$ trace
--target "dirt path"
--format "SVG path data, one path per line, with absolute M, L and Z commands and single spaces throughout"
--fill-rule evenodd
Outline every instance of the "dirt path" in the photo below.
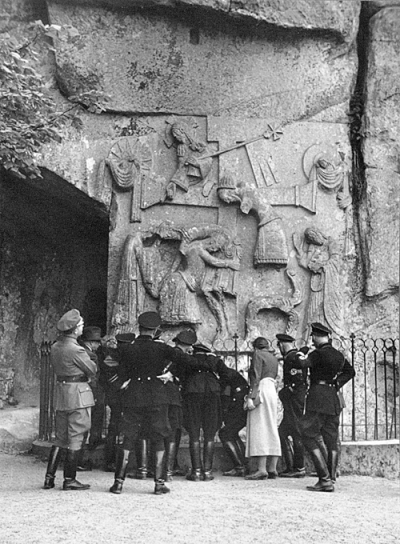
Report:
M 112 483 L 113 475 L 99 471 L 80 474 L 81 481 L 91 483 L 92 489 L 81 492 L 61 492 L 62 472 L 58 474 L 55 490 L 41 490 L 46 464 L 31 456 L 16 456 L 0 454 L 0 543 L 5 544 L 77 543 L 82 544 L 125 543 L 225 543 L 232 544 L 251 543 L 298 544 L 309 543 L 390 544 L 400 541 L 400 481 L 357 476 L 343 476 L 339 479 L 335 493 L 312 493 L 305 490 L 305 485 L 314 483 L 314 479 L 249 482 L 242 479 L 226 478 L 217 473 L 214 481 L 195 483 L 177 477 L 171 484 L 172 493 L 159 497 L 152 494 L 153 485 L 151 481 L 126 480 L 123 493 L 119 496 L 108 493 L 108 488 Z

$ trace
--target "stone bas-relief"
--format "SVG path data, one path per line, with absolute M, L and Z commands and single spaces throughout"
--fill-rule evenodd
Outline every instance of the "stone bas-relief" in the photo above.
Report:
M 79 34 L 69 41 L 54 41 L 55 57 L 44 56 L 38 69 L 47 74 L 56 74 L 62 97 L 55 81 L 52 91 L 63 101 L 80 92 L 101 90 L 111 97 L 110 108 L 99 116 L 83 112 L 81 130 L 67 124 L 62 143 L 45 145 L 36 162 L 54 173 L 60 185 L 69 183 L 82 192 L 92 207 L 100 204 L 110 215 L 108 302 L 109 323 L 119 280 L 123 244 L 127 236 L 146 231 L 153 220 L 173 219 L 176 224 L 216 224 L 225 226 L 242 246 L 241 266 L 235 276 L 237 320 L 233 314 L 232 296 L 226 295 L 231 327 L 238 322 L 238 336 L 246 334 L 245 314 L 249 302 L 261 297 L 292 298 L 287 270 L 295 270 L 304 287 L 303 301 L 294 307 L 299 317 L 298 331 L 304 331 L 312 272 L 299 264 L 292 240 L 293 232 L 303 236 L 306 229 L 314 225 L 340 246 L 340 263 L 348 264 L 342 287 L 346 292 L 344 332 L 386 337 L 398 335 L 398 320 L 393 318 L 398 308 L 398 97 L 399 8 L 379 1 L 368 15 L 365 1 L 360 19 L 360 1 L 304 2 L 301 8 L 286 0 L 278 11 L 274 2 L 237 3 L 222 2 L 230 12 L 203 18 L 201 9 L 220 9 L 221 1 L 200 1 L 195 24 L 173 0 L 178 16 L 173 18 L 164 10 L 119 10 L 126 0 L 92 2 L 47 0 L 49 24 L 72 25 Z M 38 358 L 30 357 L 32 332 L 28 324 L 35 324 L 33 341 L 37 346 L 48 327 L 47 310 L 37 305 L 29 287 L 36 272 L 24 265 L 17 276 L 8 262 L 1 266 L 11 290 L 2 322 L 5 328 L 3 355 L 5 365 L 16 366 L 17 387 L 37 387 Z M 254 210 L 242 214 L 239 202 L 227 204 L 217 196 L 216 186 L 227 172 L 235 180 L 264 191 L 268 202 L 280 217 L 288 249 L 287 268 L 267 264 L 254 267 L 254 250 L 257 238 L 257 219 Z M 208 180 L 215 182 L 208 196 L 202 194 L 203 178 L 190 175 L 188 192 L 178 187 L 174 199 L 166 201 L 166 187 L 178 169 L 177 140 L 169 149 L 164 141 L 167 121 L 185 121 L 191 138 L 208 146 L 203 152 L 193 151 L 195 159 L 246 141 L 246 145 L 213 158 Z M 349 134 L 358 137 L 359 151 L 351 172 L 344 172 L 343 189 L 323 187 L 331 166 L 320 163 L 310 176 L 315 158 L 326 145 L 338 146 L 349 161 Z M 136 162 L 104 167 L 104 178 L 97 175 L 100 161 L 107 159 L 111 147 L 126 136 L 141 139 L 151 152 L 152 164 L 148 175 L 135 156 Z M 61 263 L 59 277 L 65 277 L 62 303 L 50 302 L 56 313 L 71 301 L 82 305 L 89 284 L 66 263 Z M 33 0 L 24 0 L 5 14 L 6 31 L 28 39 L 28 20 L 33 21 Z M 257 315 L 262 332 L 283 332 L 287 322 L 275 318 L 275 310 L 260 310 Z M 369 26 L 364 61 L 359 66 L 355 37 L 360 27 L 361 33 Z M 39 267 L 46 256 L 53 259 L 54 229 L 50 241 L 39 239 L 45 257 L 36 260 Z M 278 140 L 263 138 L 247 144 L 268 130 L 268 125 L 284 128 Z M 366 91 L 357 114 L 353 102 L 356 78 Z M 216 330 L 216 323 L 202 295 L 196 298 Z M 272 25 L 247 24 L 251 15 Z M 26 207 L 14 219 L 19 233 Z M 363 130 L 349 124 L 358 114 Z M 341 158 L 323 156 L 336 168 Z M 134 172 L 135 183 L 125 190 L 124 184 Z M 358 179 L 356 159 L 365 171 Z M 166 243 L 178 250 L 179 240 Z M 16 255 L 24 244 L 14 242 Z M 149 127 L 149 132 L 138 130 L 139 124 Z M 310 160 L 303 164 L 307 149 Z M 193 127 L 191 115 L 199 128 Z
M 293 236 L 293 243 L 296 250 L 299 265 L 311 272 L 310 285 L 310 293 L 306 312 L 305 323 L 319 322 L 324 324 L 339 336 L 343 334 L 343 285 L 340 271 L 344 264 L 341 258 L 337 242 L 330 237 L 325 235 L 316 227 L 310 227 L 305 230 L 302 238 L 295 232 Z
M 144 232 L 128 237 L 125 243 L 119 288 L 113 316 L 112 325 L 116 332 L 136 330 L 136 318 L 142 312 L 146 293 L 153 299 L 158 299 L 158 310 L 164 323 L 173 327 L 190 323 L 194 328 L 208 318 L 201 314 L 197 297 L 204 297 L 208 308 L 216 322 L 216 338 L 226 338 L 234 333 L 229 321 L 226 297 L 235 298 L 237 294 L 236 274 L 240 267 L 241 250 L 239 245 L 224 228 L 217 225 L 176 225 L 171 222 L 163 222 Z
M 231 179 L 226 177 L 222 178 L 218 186 L 218 195 L 220 199 L 227 203 L 239 202 L 241 213 L 248 214 L 251 210 L 255 213 L 258 221 L 257 230 L 257 237 L 253 260 L 254 266 L 267 265 L 272 265 L 285 266 L 288 261 L 288 251 L 286 239 L 282 226 L 282 220 L 269 203 L 267 195 L 259 189 L 243 184 L 235 185 Z
M 331 240 L 346 240 L 347 215 L 351 202 L 347 182 L 348 159 L 346 146 L 340 143 L 338 126 L 333 128 L 337 135 L 335 142 L 313 123 L 286 125 L 284 130 L 273 122 L 242 120 L 225 136 L 224 127 L 230 126 L 231 120 L 210 118 L 205 123 L 193 118 L 168 117 L 157 121 L 148 120 L 150 133 L 114 143 L 107 159 L 118 203 L 118 234 L 125 241 L 117 291 L 114 298 L 111 325 L 114 332 L 136 331 L 137 314 L 150 307 L 158 310 L 167 328 L 191 326 L 208 342 L 230 339 L 235 333 L 248 340 L 263 334 L 263 328 L 277 326 L 281 332 L 302 336 L 310 320 L 326 322 L 337 335 L 341 335 L 343 322 L 340 293 L 335 292 L 340 280 L 333 275 L 334 265 L 338 267 L 342 257 Z M 325 239 L 321 245 L 310 238 L 311 225 Z M 142 226 L 137 232 L 128 227 L 135 213 Z M 341 219 L 332 228 L 332 213 Z M 219 151 L 212 151 L 211 141 L 218 142 Z M 329 232 L 329 244 L 321 232 Z M 305 230 L 304 241 L 298 235 Z
M 214 181 L 206 181 L 211 169 L 212 160 L 211 157 L 203 157 L 208 148 L 205 143 L 195 139 L 192 130 L 198 127 L 195 123 L 192 128 L 182 121 L 175 121 L 171 123 L 167 122 L 166 138 L 163 140 L 169 149 L 172 145 L 176 148 L 178 167 L 169 182 L 166 189 L 166 199 L 173 200 L 176 194 L 177 187 L 187 193 L 190 184 L 194 185 L 202 181 L 203 183 L 203 195 L 207 197 L 213 185 Z
M 277 310 L 286 316 L 287 322 L 284 332 L 295 337 L 297 336 L 300 319 L 299 314 L 294 308 L 302 302 L 303 296 L 303 285 L 296 273 L 294 269 L 286 269 L 285 271 L 292 285 L 293 289 L 291 296 L 276 295 L 265 293 L 249 300 L 246 310 L 246 331 L 247 339 L 252 340 L 263 335 L 262 321 L 259 318 L 259 312 L 266 311 Z
M 129 138 L 123 138 L 113 145 L 107 158 L 106 163 L 109 167 L 114 181 L 119 189 L 125 191 L 130 190 L 132 194 L 132 199 L 130 221 L 137 222 L 141 220 L 141 215 L 140 208 L 142 201 L 142 185 L 151 170 L 152 164 L 152 153 L 150 148 L 143 139 Z

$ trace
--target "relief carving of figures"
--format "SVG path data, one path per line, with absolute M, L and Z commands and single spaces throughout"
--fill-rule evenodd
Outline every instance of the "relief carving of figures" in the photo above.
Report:
M 112 146 L 108 157 L 106 163 L 110 169 L 114 181 L 119 189 L 124 191 L 131 190 L 132 194 L 131 215 L 130 222 L 141 222 L 141 216 L 142 185 L 145 179 L 149 176 L 152 166 L 152 154 L 149 146 L 143 141 L 138 138 L 132 137 L 127 137 L 120 140 Z
M 303 169 L 310 182 L 316 182 L 321 187 L 329 191 L 333 191 L 337 190 L 342 186 L 344 177 L 344 154 L 338 150 L 335 146 L 327 146 L 323 147 L 318 144 L 314 144 L 305 151 L 303 159 Z
M 176 194 L 177 186 L 186 193 L 190 186 L 203 181 L 203 195 L 208 196 L 214 183 L 208 179 L 212 164 L 212 157 L 202 159 L 202 155 L 206 152 L 207 148 L 205 143 L 197 140 L 193 135 L 193 132 L 196 127 L 190 127 L 182 121 L 167 124 L 166 136 L 164 141 L 168 148 L 175 146 L 177 154 L 178 164 L 177 168 L 167 186 L 167 199 L 173 200 Z
M 343 287 L 340 275 L 340 269 L 343 265 L 337 243 L 330 237 L 325 236 L 317 227 L 310 227 L 305 230 L 303 239 L 295 233 L 292 237 L 299 264 L 311 273 L 310 288 L 310 296 L 306 312 L 305 322 L 308 326 L 312 322 L 319 322 L 324 324 L 337 334 L 342 336 L 343 312 L 342 295 Z
M 266 293 L 250 300 L 246 310 L 246 326 L 247 340 L 253 340 L 257 337 L 262 335 L 262 323 L 258 315 L 260 311 L 269 310 L 278 310 L 287 316 L 288 321 L 284 332 L 295 337 L 296 336 L 299 323 L 299 316 L 295 307 L 301 303 L 303 298 L 303 285 L 295 270 L 287 269 L 285 271 L 293 287 L 293 291 L 291 296 L 285 296 Z
M 216 337 L 224 337 L 230 332 L 225 295 L 236 296 L 236 273 L 239 269 L 241 253 L 240 248 L 225 229 L 217 225 L 203 225 L 190 227 L 176 226 L 172 222 L 165 221 L 146 232 L 128 237 L 125 246 L 119 288 L 113 321 L 113 326 L 127 330 L 133 330 L 138 315 L 143 307 L 138 310 L 138 306 L 146 293 L 159 300 L 159 312 L 164 322 L 171 325 L 178 325 L 182 323 L 199 324 L 205 320 L 201 314 L 198 297 L 203 296 L 217 323 Z
M 240 210 L 245 214 L 249 214 L 252 210 L 255 214 L 258 221 L 258 231 L 256 245 L 254 252 L 253 261 L 255 267 L 267 265 L 286 266 L 288 261 L 288 250 L 286 238 L 283 228 L 281 218 L 269 203 L 267 193 L 264 189 L 260 189 L 241 183 L 236 185 L 229 177 L 222 177 L 218 187 L 218 195 L 220 199 L 227 203 L 240 202 Z

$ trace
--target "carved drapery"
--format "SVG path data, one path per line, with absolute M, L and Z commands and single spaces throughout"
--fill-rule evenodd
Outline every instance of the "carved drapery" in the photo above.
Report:
M 293 241 L 297 254 L 299 264 L 310 272 L 310 293 L 306 313 L 305 323 L 319 322 L 324 324 L 339 336 L 343 334 L 343 304 L 342 300 L 343 288 L 340 272 L 343 268 L 338 245 L 331 237 L 326 237 L 316 226 L 305 229 L 302 239 L 299 235 L 294 234 Z
M 228 294 L 231 298 L 236 296 L 236 274 L 239 269 L 241 254 L 240 247 L 223 227 L 215 225 L 177 226 L 167 221 L 152 227 L 146 232 L 127 237 L 123 253 L 118 292 L 113 315 L 112 324 L 117 332 L 135 329 L 138 315 L 143 308 L 144 294 L 148 293 L 152 298 L 159 300 L 158 310 L 164 323 L 172 326 L 187 323 L 195 325 L 203 322 L 204 318 L 200 311 L 198 297 L 203 296 L 217 324 L 216 336 L 227 336 L 231 331 L 225 298 Z M 169 245 L 171 241 L 180 245 L 175 250 Z M 170 253 L 169 258 L 165 258 L 166 252 Z
M 241 211 L 246 214 L 253 210 L 258 220 L 258 231 L 255 250 L 253 258 L 254 266 L 271 265 L 286 266 L 288 261 L 288 248 L 285 234 L 283 230 L 281 217 L 277 214 L 268 201 L 267 193 L 262 189 L 258 189 L 245 184 L 232 185 L 228 178 L 223 178 L 221 183 L 218 188 L 219 198 L 227 203 L 239 202 Z
M 112 147 L 106 162 L 110 169 L 114 181 L 119 189 L 124 191 L 131 190 L 132 194 L 130 222 L 141 222 L 142 186 L 145 180 L 149 176 L 152 166 L 152 155 L 150 147 L 140 138 L 127 137 L 121 139 L 116 143 Z

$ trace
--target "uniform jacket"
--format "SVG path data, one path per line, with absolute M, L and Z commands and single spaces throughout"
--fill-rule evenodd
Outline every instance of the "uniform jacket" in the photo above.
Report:
M 198 369 L 191 367 L 184 367 L 183 385 L 182 394 L 185 395 L 194 393 L 207 394 L 220 394 L 221 388 L 219 380 L 219 376 L 223 377 L 225 370 L 227 368 L 222 359 L 211 353 L 196 353 L 194 357 L 201 363 L 205 363 L 205 368 Z
M 92 361 L 85 349 L 80 345 L 75 338 L 68 336 L 63 336 L 52 345 L 50 355 L 50 359 L 57 378 L 65 376 L 85 376 L 89 379 L 96 375 L 97 367 L 96 363 Z M 57 381 L 56 388 L 56 410 L 66 411 L 93 406 L 95 404 L 92 390 L 88 382 L 61 382 Z
M 157 376 L 163 373 L 167 364 L 171 362 L 180 365 L 199 367 L 199 363 L 194 357 L 164 343 L 155 341 L 150 336 L 140 335 L 133 344 L 126 344 L 119 349 L 120 368 L 119 375 L 121 381 L 131 380 L 126 390 L 123 394 L 123 406 L 134 408 L 154 406 L 165 404 L 170 404 L 169 390 Z M 204 369 L 209 365 L 203 364 Z
M 245 378 L 238 371 L 229 368 L 227 373 L 220 379 L 221 389 L 226 392 L 222 395 L 224 411 L 228 413 L 237 407 L 243 410 L 244 397 L 248 394 L 249 386 Z
M 283 359 L 283 387 L 279 392 L 279 397 L 283 404 L 289 401 L 294 397 L 304 400 L 307 389 L 307 369 L 303 367 L 302 362 L 299 358 L 296 349 L 292 349 L 286 353 Z
M 120 379 L 118 372 L 118 352 L 116 348 L 111 348 L 105 347 L 98 351 L 99 380 L 99 384 L 102 388 L 105 394 L 105 403 L 108 405 L 120 404 L 122 399 L 122 393 L 120 389 L 123 382 Z M 117 364 L 117 366 L 109 366 L 106 361 L 106 359 L 113 361 Z
M 340 404 L 337 392 L 341 387 L 355 376 L 355 372 L 353 368 L 345 358 L 343 354 L 328 343 L 322 345 L 309 354 L 303 365 L 310 367 L 310 388 L 306 402 L 306 410 L 316 412 L 332 415 L 336 415 L 340 414 Z M 325 381 L 327 385 L 320 384 L 319 381 Z
M 100 382 L 100 376 L 99 359 L 98 352 L 93 351 L 89 346 L 84 343 L 79 342 L 84 348 L 88 354 L 92 361 L 96 363 L 97 371 L 96 376 L 90 379 L 90 385 L 92 389 L 95 400 L 95 402 L 104 402 L 104 390 Z

